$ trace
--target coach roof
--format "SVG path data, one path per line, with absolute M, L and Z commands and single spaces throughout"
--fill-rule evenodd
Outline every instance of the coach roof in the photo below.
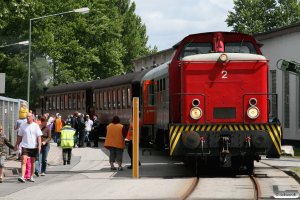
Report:
M 58 86 L 55 86 L 48 89 L 47 90 L 45 93 L 46 95 L 49 94 L 63 93 L 67 92 L 76 91 L 85 90 L 91 88 L 92 82 L 93 81 L 89 81 L 87 82 L 79 82 L 66 84 Z
M 123 75 L 115 76 L 104 79 L 93 81 L 92 85 L 93 89 L 103 88 L 110 87 L 127 84 L 131 84 L 134 83 L 139 82 L 146 73 L 149 70 L 143 70 L 145 71 L 134 72 Z

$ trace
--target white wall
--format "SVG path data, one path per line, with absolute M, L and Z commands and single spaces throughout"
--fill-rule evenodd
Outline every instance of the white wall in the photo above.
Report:
M 277 69 L 276 76 L 277 84 L 277 88 L 279 112 L 279 117 L 283 126 L 284 124 L 284 114 L 283 116 L 284 108 L 284 103 L 283 99 L 284 89 L 284 73 L 276 68 L 276 64 L 279 59 L 292 60 L 300 62 L 300 32 L 290 32 L 283 35 L 274 37 L 269 39 L 260 40 L 264 45 L 262 48 L 263 53 L 270 61 L 269 65 L 270 69 Z M 290 95 L 289 99 L 290 107 L 290 128 L 283 127 L 283 139 L 292 140 L 300 140 L 300 131 L 297 127 L 298 117 L 299 117 L 298 108 L 300 102 L 297 87 L 300 87 L 297 83 L 299 77 L 291 74 L 289 75 L 290 81 Z

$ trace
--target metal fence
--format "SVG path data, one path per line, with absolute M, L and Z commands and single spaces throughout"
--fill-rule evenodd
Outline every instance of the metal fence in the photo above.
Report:
M 0 97 L 0 124 L 2 124 L 4 133 L 11 143 L 14 145 L 16 140 L 17 134 L 16 130 L 14 129 L 16 122 L 19 117 L 19 112 L 20 104 L 22 101 L 26 102 L 26 101 L 19 99 L 14 99 L 1 96 Z

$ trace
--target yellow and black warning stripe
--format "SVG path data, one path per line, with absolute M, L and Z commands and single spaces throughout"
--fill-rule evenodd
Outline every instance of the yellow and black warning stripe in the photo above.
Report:
M 269 132 L 268 133 L 275 147 L 278 154 L 279 156 L 281 152 L 281 128 L 279 124 L 231 124 L 205 125 L 196 125 L 188 124 L 190 125 L 176 124 L 171 124 L 169 129 L 170 149 L 170 155 L 173 155 L 173 153 L 180 138 L 183 131 L 220 131 L 223 129 L 227 128 L 227 130 L 232 131 L 259 131 L 257 130 Z

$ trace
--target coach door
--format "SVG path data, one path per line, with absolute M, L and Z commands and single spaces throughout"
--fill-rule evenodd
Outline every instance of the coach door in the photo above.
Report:
M 143 124 L 154 124 L 155 122 L 155 115 L 156 109 L 155 104 L 154 85 L 154 81 L 152 80 L 145 80 L 143 83 Z

